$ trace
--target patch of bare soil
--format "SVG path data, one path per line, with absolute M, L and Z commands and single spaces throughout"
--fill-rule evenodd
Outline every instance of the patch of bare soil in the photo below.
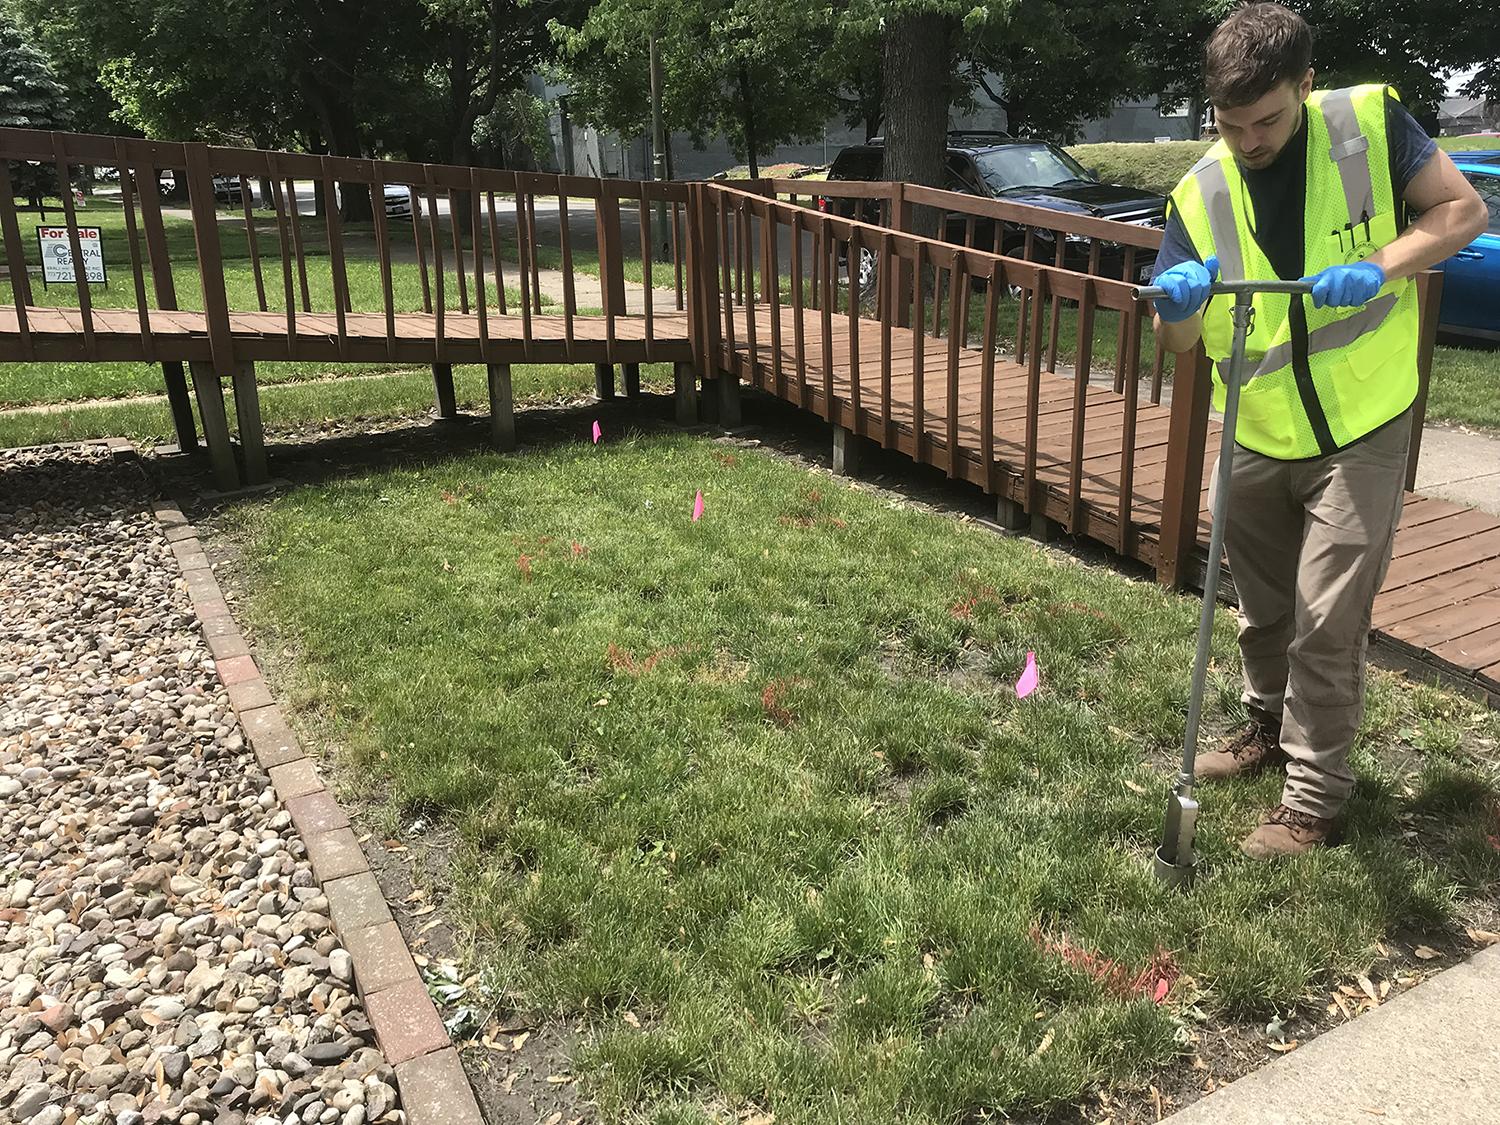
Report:
M 597 1114 L 577 1087 L 569 1062 L 583 1026 L 527 1013 L 488 1009 L 479 995 L 477 978 L 463 976 L 468 967 L 482 962 L 483 956 L 447 917 L 446 891 L 454 843 L 441 825 L 419 824 L 420 818 L 402 817 L 401 837 L 382 838 L 380 832 L 355 827 L 360 841 L 399 927 L 451 1033 L 485 1121 L 492 1125 L 597 1125 Z M 344 806 L 357 826 L 371 821 L 374 807 L 352 808 Z M 455 985 L 465 990 L 445 1002 L 443 988 Z M 463 1019 L 465 1007 L 475 1010 L 477 1018 Z

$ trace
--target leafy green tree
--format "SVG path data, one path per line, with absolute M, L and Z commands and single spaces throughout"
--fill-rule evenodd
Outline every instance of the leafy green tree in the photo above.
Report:
M 553 48 L 548 23 L 556 12 L 572 10 L 574 0 L 422 0 L 427 50 L 418 53 L 430 59 L 419 78 L 426 89 L 412 91 L 418 102 L 407 104 L 404 116 L 411 147 L 425 150 L 423 154 L 445 162 L 469 164 L 475 159 L 477 133 L 490 138 L 498 107 L 513 105 L 528 76 L 543 64 Z
M 590 124 L 629 135 L 646 131 L 649 123 L 649 42 L 653 30 L 658 38 L 663 70 L 663 113 L 668 128 L 688 132 L 697 142 L 710 135 L 723 136 L 757 175 L 759 158 L 784 141 L 818 136 L 835 102 L 818 64 L 832 37 L 831 9 L 800 0 L 600 0 L 576 26 L 554 21 L 553 28 L 560 51 L 560 73 L 573 91 L 568 102 L 578 116 Z
M 1016 135 L 1034 135 L 1061 142 L 1073 142 L 1082 123 L 1108 115 L 1122 99 L 1157 92 L 1142 60 L 1142 45 L 1149 41 L 1153 30 L 1150 7 L 1133 0 L 1016 0 L 1001 17 L 987 22 L 986 34 L 973 42 L 966 61 L 976 91 L 1006 111 L 1008 131 Z M 998 86 L 988 75 L 998 76 Z
M 69 21 L 65 10 L 57 10 L 49 3 L 44 14 L 36 9 L 42 6 L 18 0 L 0 0 L 0 11 L 14 21 L 29 41 L 46 56 L 57 80 L 65 91 L 70 126 L 75 130 L 94 133 L 111 133 L 115 128 L 113 113 L 116 104 L 99 81 L 97 67 L 77 30 Z
M 67 126 L 66 92 L 56 78 L 49 60 L 32 44 L 13 20 L 0 16 L 0 126 L 36 129 L 59 129 Z M 55 169 L 50 165 L 16 161 L 8 164 L 13 192 L 27 199 L 31 207 L 41 211 L 44 196 L 60 190 Z

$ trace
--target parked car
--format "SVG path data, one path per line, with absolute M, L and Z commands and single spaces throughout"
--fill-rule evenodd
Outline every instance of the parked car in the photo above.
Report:
M 393 184 L 384 184 L 384 191 L 385 210 L 388 217 L 410 217 L 413 208 L 411 190 L 407 185 Z
M 215 175 L 213 179 L 213 188 L 216 201 L 222 203 L 237 205 L 242 202 L 242 183 L 239 176 Z M 254 196 L 254 187 L 250 188 L 252 203 Z
M 1500 150 L 1450 153 L 1454 162 L 1488 206 L 1489 218 L 1487 229 L 1465 248 L 1441 264 L 1444 275 L 1439 325 L 1442 332 L 1500 341 Z
M 956 131 L 948 135 L 945 189 L 952 191 L 1058 211 L 1159 228 L 1164 225 L 1165 196 L 1103 181 L 1057 146 L 1045 141 L 1014 138 L 1005 133 Z M 828 180 L 883 180 L 883 137 L 866 144 L 846 147 L 833 161 Z M 871 222 L 879 222 L 879 202 L 827 198 L 819 200 L 819 208 Z M 1082 236 L 1067 235 L 1063 261 L 1069 268 L 1084 270 L 1088 264 L 1089 244 Z M 1024 256 L 1025 226 L 1003 222 L 1001 251 L 1012 256 Z M 1100 272 L 1119 277 L 1123 267 L 1124 249 L 1116 243 L 1101 247 Z M 1032 260 L 1053 262 L 1057 253 L 1051 232 L 1037 229 L 1033 239 Z M 964 243 L 969 216 L 950 212 L 943 235 L 947 242 Z M 988 249 L 994 246 L 995 220 L 982 217 L 975 222 L 975 246 Z M 1134 280 L 1149 280 L 1155 253 L 1139 249 L 1134 257 Z M 860 284 L 866 288 L 873 279 L 876 260 L 872 251 L 861 249 Z

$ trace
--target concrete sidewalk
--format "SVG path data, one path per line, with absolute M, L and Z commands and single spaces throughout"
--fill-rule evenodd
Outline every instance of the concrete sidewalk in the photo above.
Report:
M 1500 515 L 1500 437 L 1478 431 L 1439 425 L 1429 425 L 1424 428 L 1416 486 L 1417 491 Z M 1500 1107 L 1493 1120 L 1500 1121 Z
M 1443 972 L 1351 1022 L 1264 1066 L 1165 1120 L 1175 1125 L 1346 1125 L 1363 1122 L 1397 1125 L 1489 1125 L 1500 1122 L 1500 946 L 1491 946 L 1463 964 Z

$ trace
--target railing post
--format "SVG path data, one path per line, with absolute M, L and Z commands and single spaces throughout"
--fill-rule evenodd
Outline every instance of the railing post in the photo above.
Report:
M 187 181 L 207 329 L 214 370 L 221 377 L 232 376 L 235 370 L 232 339 L 224 278 L 211 169 L 207 154 L 207 146 L 201 143 L 186 143 L 184 147 Z M 328 206 L 337 205 L 330 200 Z
M 904 296 L 912 292 L 912 264 L 904 258 L 898 257 L 897 262 L 894 294 L 895 298 L 895 327 L 910 327 L 910 305 Z M 893 182 L 890 186 L 889 214 L 891 228 L 899 232 L 910 232 L 912 225 L 912 205 L 906 200 L 905 182 Z
M 770 272 L 770 264 L 773 259 L 772 239 L 776 237 L 776 225 L 774 221 L 774 209 L 761 221 L 760 241 L 761 247 L 759 302 L 769 305 L 772 299 L 772 290 L 778 283 L 777 278 Z M 774 204 L 777 198 L 772 182 L 768 179 L 763 178 L 752 182 L 754 191 L 770 200 Z M 755 213 L 751 210 L 752 221 Z
M 611 183 L 601 182 L 599 196 L 595 199 L 596 221 L 598 229 L 597 246 L 599 256 L 602 303 L 606 316 L 624 316 L 627 310 L 623 269 L 623 245 L 618 195 L 610 193 Z M 650 287 L 651 277 L 643 277 L 643 285 Z
M 1419 336 L 1417 366 L 1419 386 L 1411 411 L 1411 431 L 1405 487 L 1410 490 L 1415 488 L 1423 435 L 1433 356 L 1438 325 L 1444 273 L 1434 270 L 1424 270 L 1418 274 L 1416 279 L 1419 310 Z
M 1198 545 L 1198 531 L 1212 389 L 1212 366 L 1200 342 L 1193 351 L 1174 355 L 1174 377 L 1158 549 L 1157 580 L 1168 587 L 1181 587 L 1187 576 L 1189 562 Z
M 685 211 L 690 262 L 687 274 L 688 286 L 689 322 L 694 335 L 694 356 L 702 380 L 717 379 L 722 346 L 722 331 L 720 320 L 719 248 L 716 215 L 709 196 L 710 189 L 706 185 L 694 184 L 689 186 L 690 202 Z

